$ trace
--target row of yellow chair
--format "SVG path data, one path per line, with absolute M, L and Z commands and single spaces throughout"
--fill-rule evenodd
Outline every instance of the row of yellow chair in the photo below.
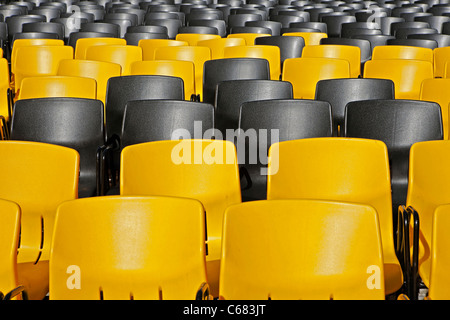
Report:
M 394 248 L 389 165 L 386 145 L 380 141 L 351 138 L 312 138 L 275 143 L 269 150 L 267 201 L 241 204 L 239 177 L 235 147 L 231 142 L 214 140 L 184 140 L 151 142 L 125 147 L 121 156 L 120 196 L 138 196 L 190 198 L 196 201 L 167 202 L 163 199 L 129 199 L 124 202 L 112 196 L 76 200 L 79 156 L 73 149 L 41 143 L 0 141 L 1 162 L 10 169 L 2 177 L 0 198 L 15 202 L 17 206 L 7 204 L 15 214 L 11 219 L 17 226 L 20 212 L 20 242 L 18 255 L 9 247 L 10 264 L 5 265 L 0 290 L 5 293 L 22 284 L 30 298 L 42 298 L 49 289 L 51 298 L 126 299 L 131 297 L 146 299 L 193 299 L 200 287 L 206 295 L 228 299 L 382 299 L 387 295 L 398 294 L 406 282 L 410 287 L 409 270 L 400 252 L 408 256 L 410 248 Z M 414 144 L 411 153 L 408 198 L 406 205 L 414 207 L 420 218 L 419 272 L 433 299 L 449 298 L 448 272 L 439 271 L 447 266 L 448 251 L 434 245 L 435 241 L 449 242 L 445 236 L 431 242 L 434 209 L 447 203 L 449 141 L 428 141 Z M 189 295 L 184 296 L 169 293 L 184 286 L 189 278 L 192 282 Z M 18 226 L 10 233 L 4 233 L 14 247 L 18 244 Z M 177 241 L 174 236 L 187 236 L 191 227 L 196 229 L 194 238 Z M 170 220 L 172 231 L 159 226 L 156 231 L 149 227 Z M 120 279 L 137 277 L 141 280 L 138 284 L 123 284 Z M 155 242 L 148 239 L 150 229 L 164 240 Z M 320 203 L 292 203 L 292 199 L 314 199 Z M 91 222 L 106 226 L 103 231 L 97 231 Z M 86 295 L 75 287 L 82 280 Z M 144 207 L 152 213 L 143 215 L 136 213 Z M 151 254 L 155 254 L 162 266 L 151 260 Z M 175 210 L 164 210 L 163 215 L 156 212 L 168 206 Z M 157 202 L 148 208 L 142 201 Z M 193 270 L 203 263 L 206 270 Z M 192 278 L 186 275 L 191 271 L 198 275 Z M 444 228 L 435 221 L 434 228 Z M 145 294 L 143 289 L 155 288 Z M 406 227 L 401 233 L 410 234 Z M 176 262 L 181 255 L 183 263 Z M 118 233 L 121 227 L 126 234 Z M 115 290 L 125 289 L 116 295 Z

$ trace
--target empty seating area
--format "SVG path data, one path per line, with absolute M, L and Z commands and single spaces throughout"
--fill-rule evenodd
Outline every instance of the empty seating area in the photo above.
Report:
M 450 226 L 450 4 L 443 0 L 41 0 L 1 1 L 0 6 L 0 185 L 0 298 L 6 300 L 435 300 L 450 300 L 450 238 L 446 232 Z

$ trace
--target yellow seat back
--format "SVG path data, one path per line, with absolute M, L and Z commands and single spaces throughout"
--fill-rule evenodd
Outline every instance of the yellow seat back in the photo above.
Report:
M 286 32 L 288 33 L 283 33 L 283 36 L 299 36 L 303 38 L 305 42 L 305 46 L 310 45 L 320 45 L 320 40 L 323 38 L 328 38 L 328 36 L 326 33 L 316 32 Z
M 161 75 L 178 77 L 183 79 L 184 85 L 185 96 L 185 100 L 190 100 L 191 96 L 196 93 L 195 86 L 195 70 L 194 63 L 190 61 L 172 60 L 147 60 L 145 61 L 139 61 L 132 63 L 130 71 L 130 75 Z
M 364 68 L 364 78 L 370 78 L 389 79 L 394 82 L 396 99 L 406 99 L 419 100 L 421 85 L 425 79 L 433 78 L 433 66 L 431 62 L 420 60 L 396 59 L 383 60 L 371 60 L 366 62 Z
M 18 281 L 17 266 L 17 249 L 19 241 L 21 214 L 20 207 L 14 202 L 6 200 L 0 199 L 0 206 L 2 213 L 0 217 L 0 256 L 2 257 L 0 265 L 0 292 L 5 295 L 19 285 Z
M 84 77 L 94 79 L 97 84 L 97 99 L 102 101 L 105 106 L 107 85 L 108 79 L 112 77 L 116 77 L 121 75 L 121 67 L 119 64 L 110 62 L 87 60 L 72 59 L 70 60 L 62 60 L 59 65 L 57 75 L 62 76 Z
M 9 104 L 8 91 L 10 88 L 10 75 L 8 63 L 7 59 L 3 58 L 0 58 L 0 115 L 4 117 L 6 121 L 9 121 L 10 106 Z
M 409 174 L 409 181 L 406 205 L 411 206 L 417 211 L 420 221 L 419 252 L 419 273 L 425 285 L 429 286 L 431 258 L 430 260 L 432 232 L 433 214 L 436 208 L 440 205 L 450 203 L 450 169 L 448 164 L 450 157 L 450 140 L 442 140 L 440 141 L 429 141 L 416 143 L 412 145 L 410 153 Z
M 248 202 L 227 208 L 224 219 L 223 251 L 221 262 L 220 295 L 222 299 L 246 300 L 283 299 L 305 299 L 309 300 L 326 299 L 384 299 L 384 275 L 381 239 L 377 213 L 373 207 L 367 205 L 309 200 L 265 200 Z
M 126 45 L 126 40 L 121 38 L 115 38 L 101 37 L 99 38 L 82 38 L 77 40 L 75 47 L 75 51 L 74 58 L 77 59 L 86 59 L 87 48 L 91 46 L 102 45 Z
M 230 205 L 241 202 L 240 186 L 235 145 L 229 141 L 215 140 L 186 140 L 175 140 L 151 142 L 128 146 L 124 148 L 121 155 L 120 190 L 120 195 L 157 195 L 193 198 L 201 201 L 205 208 L 206 212 L 208 254 L 207 259 L 208 281 L 215 297 L 218 291 L 218 273 L 221 245 L 223 214 L 226 208 Z
M 139 46 L 125 45 L 102 45 L 100 46 L 91 46 L 87 48 L 86 55 L 86 59 L 89 60 L 102 61 L 119 64 L 121 67 L 121 76 L 130 75 L 131 64 L 136 61 L 142 61 L 142 50 Z
M 156 60 L 170 60 L 189 61 L 194 63 L 195 81 L 195 86 L 196 94 L 203 96 L 203 67 L 205 62 L 211 59 L 211 51 L 209 48 L 198 46 L 169 46 L 165 47 L 156 48 L 154 58 Z
M 445 67 L 446 63 L 450 60 L 450 47 L 438 47 L 433 50 L 434 64 L 434 73 L 435 77 L 439 77 L 441 78 L 446 77 L 445 74 Z
M 400 59 L 413 60 L 418 60 L 427 61 L 433 64 L 434 59 L 433 54 L 433 50 L 429 48 L 420 47 L 412 46 L 390 45 L 386 45 L 382 46 L 377 46 L 373 48 L 372 60 Z
M 58 66 L 60 61 L 66 59 L 73 59 L 73 48 L 70 46 L 26 46 L 17 48 L 16 59 L 14 62 L 15 76 L 15 92 L 18 93 L 23 79 L 27 77 L 57 75 Z
M 204 46 L 210 48 L 211 52 L 211 59 L 223 59 L 224 57 L 224 50 L 226 47 L 237 46 L 242 46 L 246 45 L 245 39 L 241 38 L 233 38 L 229 37 L 231 38 L 225 38 L 206 40 L 199 41 L 196 46 Z
M 97 85 L 95 80 L 90 78 L 66 76 L 48 76 L 44 77 L 30 77 L 23 79 L 19 95 L 18 100 L 39 98 L 56 97 L 70 97 L 75 98 L 96 99 Z
M 386 276 L 387 282 L 385 286 L 387 294 L 397 291 L 403 284 L 402 271 L 395 252 L 393 234 L 393 221 L 389 161 L 386 145 L 380 141 L 367 139 L 345 138 L 313 138 L 274 143 L 269 150 L 269 159 L 267 185 L 267 200 L 296 198 L 351 202 L 372 205 L 378 213 L 382 238 Z
M 138 46 L 142 48 L 143 54 L 143 60 L 151 60 L 155 59 L 154 54 L 155 56 L 155 50 L 160 47 L 173 46 L 188 46 L 189 42 L 170 39 L 143 39 L 139 41 Z
M 156 197 L 124 197 L 115 196 L 87 198 L 66 202 L 58 207 L 50 266 L 50 299 L 90 300 L 103 299 L 107 300 L 146 299 L 152 300 L 165 299 L 183 299 L 194 300 L 201 284 L 206 282 L 205 255 L 205 230 L 204 209 L 200 202 L 191 199 Z
M 443 127 L 444 139 L 448 139 L 449 125 L 448 119 L 450 98 L 450 90 L 447 89 L 450 88 L 450 79 L 443 79 L 432 78 L 423 80 L 421 86 L 419 99 L 425 101 L 430 101 L 435 102 L 439 104 L 441 108 L 442 122 Z
M 432 234 L 431 251 L 431 261 L 430 284 L 428 295 L 428 298 L 432 300 L 446 300 L 450 299 L 450 288 L 448 285 L 450 282 L 450 275 L 448 267 L 450 264 L 450 254 L 448 249 L 450 244 L 448 233 L 450 226 L 450 205 L 446 205 L 438 206 L 434 213 L 433 220 Z
M 350 65 L 348 60 L 324 58 L 305 58 L 294 58 L 286 59 L 284 62 L 281 80 L 291 82 L 293 86 L 294 96 L 295 99 L 314 99 L 317 82 L 321 80 L 337 78 L 350 78 Z
M 276 46 L 260 45 L 248 45 L 244 46 L 236 46 L 226 47 L 224 50 L 224 58 L 260 58 L 268 60 L 269 63 L 270 75 L 271 80 L 280 80 L 281 71 L 280 54 L 280 48 Z
M 302 53 L 302 57 L 308 57 L 331 58 L 347 60 L 350 65 L 350 76 L 354 78 L 358 78 L 361 73 L 361 52 L 360 48 L 355 46 L 341 45 L 331 45 L 310 45 L 304 47 Z
M 182 41 L 186 42 L 191 46 L 197 46 L 197 45 L 199 41 L 215 39 L 220 39 L 222 38 L 218 35 L 214 34 L 206 34 L 186 33 L 180 33 L 176 35 L 175 40 L 178 41 Z

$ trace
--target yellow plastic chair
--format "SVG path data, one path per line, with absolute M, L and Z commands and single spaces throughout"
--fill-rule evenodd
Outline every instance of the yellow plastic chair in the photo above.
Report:
M 68 97 L 77 98 L 96 99 L 97 84 L 94 79 L 89 78 L 66 76 L 47 76 L 45 77 L 30 77 L 23 79 L 19 96 L 17 100 L 54 97 Z
M 15 61 L 16 61 L 17 52 L 18 48 L 26 46 L 62 46 L 65 44 L 63 40 L 59 39 L 18 39 L 14 41 L 11 53 L 11 59 L 10 57 L 11 65 L 11 78 L 12 76 L 11 83 L 11 87 L 14 88 Z
M 206 214 L 208 256 L 206 256 L 208 277 L 208 281 L 213 296 L 218 297 L 219 268 L 220 262 L 223 214 L 227 207 L 241 202 L 239 175 L 235 146 L 232 142 L 221 140 L 185 140 L 158 141 L 133 145 L 124 148 L 121 155 L 120 190 L 120 195 L 144 195 L 175 196 L 193 198 L 201 201 L 205 208 Z
M 250 33 L 232 33 L 234 34 L 229 34 L 228 33 L 227 38 L 241 38 L 245 40 L 246 44 L 247 45 L 251 46 L 255 45 L 255 39 L 259 37 L 268 37 L 272 35 L 270 34 Z
M 370 205 L 374 207 L 378 214 L 382 239 L 385 279 L 385 290 L 387 295 L 397 292 L 403 286 L 403 276 L 401 266 L 397 258 L 394 246 L 392 205 L 388 154 L 386 145 L 380 141 L 367 139 L 335 138 L 320 138 L 304 139 L 282 142 L 273 144 L 269 150 L 267 199 L 313 199 L 333 201 L 343 201 Z
M 314 32 L 286 32 L 288 33 L 283 33 L 283 36 L 299 36 L 303 38 L 305 42 L 305 46 L 310 45 L 320 45 L 320 40 L 323 38 L 328 38 L 328 36 L 326 33 Z
M 268 60 L 269 64 L 270 74 L 271 80 L 280 80 L 281 71 L 280 54 L 280 48 L 276 46 L 260 45 L 248 45 L 244 46 L 238 46 L 226 47 L 224 50 L 224 58 L 260 58 Z
M 323 300 L 329 299 L 336 300 L 381 300 L 385 298 L 383 257 L 380 231 L 377 213 L 372 206 L 359 204 L 310 200 L 263 200 L 248 202 L 231 206 L 225 212 L 224 221 L 223 246 L 220 275 L 220 298 L 231 300 L 258 300 L 271 299 L 288 300 L 292 299 Z
M 211 52 L 209 48 L 198 46 L 170 46 L 168 47 L 161 47 L 156 49 L 154 57 L 155 60 L 174 60 L 189 61 L 194 63 L 195 81 L 195 86 L 196 94 L 200 96 L 200 100 L 202 100 L 203 92 L 203 66 L 206 61 L 211 60 Z
M 449 114 L 450 92 L 447 88 L 450 88 L 450 79 L 426 79 L 422 81 L 419 99 L 425 101 L 430 101 L 438 103 L 441 107 L 442 122 L 443 126 L 444 139 L 448 139 L 449 127 L 448 114 Z
M 15 78 L 15 91 L 17 97 L 18 95 L 22 80 L 27 77 L 45 76 L 56 75 L 58 67 L 60 61 L 66 59 L 73 59 L 73 48 L 70 46 L 28 46 L 26 47 L 18 47 L 16 55 L 16 59 L 13 63 L 15 72 L 14 74 Z
M 141 60 L 154 60 L 155 50 L 160 47 L 175 46 L 188 46 L 189 44 L 188 42 L 184 41 L 175 40 L 169 39 L 143 39 L 139 41 L 138 46 L 142 48 L 143 55 L 143 59 Z
M 195 72 L 194 63 L 190 61 L 172 60 L 148 60 L 146 61 L 139 61 L 132 63 L 130 71 L 130 75 L 161 75 L 178 77 L 183 79 L 184 85 L 185 96 L 185 100 L 191 100 L 192 96 L 196 94 L 195 85 Z
M 361 74 L 361 52 L 360 48 L 355 46 L 339 45 L 310 45 L 304 47 L 302 53 L 302 57 L 319 58 L 331 58 L 347 60 L 350 65 L 350 76 L 353 78 L 358 78 Z
M 118 64 L 109 62 L 88 60 L 72 59 L 70 60 L 61 60 L 57 71 L 57 75 L 62 76 L 73 76 L 90 78 L 95 80 L 97 84 L 97 99 L 102 101 L 105 106 L 107 85 L 108 79 L 112 77 L 116 77 L 121 75 L 121 66 Z
M 394 59 L 383 60 L 372 60 L 365 62 L 363 78 L 370 78 L 389 79 L 394 82 L 396 99 L 406 99 L 419 100 L 421 85 L 425 79 L 433 78 L 433 66 L 431 62 L 420 60 Z
M 74 58 L 77 59 L 86 59 L 86 57 L 87 49 L 92 46 L 101 45 L 125 45 L 127 44 L 125 39 L 119 38 L 110 38 L 104 37 L 106 38 L 82 38 L 77 40 L 75 47 L 75 51 Z
M 427 61 L 433 64 L 434 59 L 433 54 L 433 50 L 429 48 L 410 46 L 387 45 L 383 46 L 377 46 L 373 48 L 372 60 L 400 59 L 415 60 L 420 60 Z
M 450 47 L 439 47 L 441 48 L 436 48 L 433 50 L 434 64 L 434 76 L 438 78 L 442 78 L 445 77 L 445 66 L 448 61 L 450 61 Z
M 348 60 L 324 58 L 305 58 L 294 58 L 286 59 L 283 66 L 282 76 L 282 80 L 292 82 L 294 93 L 294 99 L 314 99 L 315 97 L 316 85 L 318 81 L 327 79 L 340 78 L 350 78 L 350 65 Z
M 199 289 L 207 291 L 205 256 L 205 224 L 204 209 L 200 202 L 192 199 L 161 197 L 131 197 L 110 196 L 80 199 L 66 202 L 58 207 L 50 264 L 50 300 L 125 300 L 129 299 L 140 300 L 195 300 Z
M 409 181 L 406 206 L 412 208 L 417 212 L 420 224 L 418 240 L 418 254 L 417 259 L 418 267 L 417 271 L 423 283 L 430 289 L 430 274 L 432 262 L 433 216 L 436 209 L 441 205 L 450 203 L 450 199 L 448 190 L 450 190 L 450 166 L 448 165 L 450 158 L 450 140 L 441 140 L 439 141 L 432 141 L 420 142 L 412 145 L 410 153 L 409 174 Z M 415 246 L 414 241 L 410 241 L 410 248 L 413 250 Z M 412 260 L 416 259 L 412 253 Z M 412 218 L 410 222 L 415 222 Z
M 125 45 L 102 45 L 100 46 L 91 46 L 87 48 L 86 57 L 87 60 L 103 61 L 108 62 L 119 64 L 121 67 L 121 76 L 130 75 L 130 68 L 132 63 L 136 61 L 142 61 L 142 50 L 139 46 Z
M 0 293 L 3 297 L 13 290 L 19 287 L 17 271 L 17 250 L 19 241 L 21 214 L 20 206 L 11 201 L 0 199 L 0 206 L 2 213 L 0 217 L 0 256 L 2 257 L 0 265 Z
M 22 215 L 21 220 L 20 243 L 17 256 L 18 282 L 26 288 L 29 299 L 43 299 L 48 292 L 49 287 L 48 280 L 48 262 L 50 254 L 55 214 L 58 205 L 65 201 L 76 199 L 78 192 L 79 162 L 79 153 L 73 149 L 45 143 L 17 141 L 0 141 L 0 166 L 9 169 L 3 171 L 0 187 L 0 198 L 16 202 L 21 208 Z
M 12 112 L 12 107 L 10 99 L 11 88 L 10 87 L 10 74 L 8 62 L 6 58 L 0 58 L 0 116 L 4 118 L 5 122 L 4 125 L 10 121 L 10 117 Z
M 219 38 L 221 39 L 203 40 L 198 42 L 196 46 L 204 46 L 210 48 L 211 52 L 211 59 L 223 59 L 224 57 L 224 50 L 226 47 L 237 46 L 242 46 L 246 45 L 245 39 L 241 38 Z
M 216 39 L 221 39 L 221 35 L 211 34 L 205 34 L 185 33 L 180 33 L 176 35 L 175 40 L 178 41 L 182 41 L 186 42 L 191 46 L 197 46 L 199 41 L 209 40 Z
M 448 231 L 450 226 L 450 205 L 442 205 L 437 208 L 434 213 L 432 230 L 431 249 L 431 265 L 429 289 L 428 293 L 427 300 L 450 300 L 450 288 L 448 285 L 450 282 L 450 275 L 448 267 L 450 264 L 450 255 L 448 250 L 450 243 L 448 235 Z

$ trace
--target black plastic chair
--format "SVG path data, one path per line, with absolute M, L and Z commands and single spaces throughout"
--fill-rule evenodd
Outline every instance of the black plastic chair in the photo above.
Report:
M 33 15 L 42 15 L 46 17 L 46 21 L 49 22 L 53 19 L 55 18 L 59 18 L 61 14 L 61 10 L 57 8 L 47 7 L 36 7 L 35 9 L 31 10 L 28 11 L 28 14 Z
M 440 34 L 411 34 L 413 35 L 408 35 L 407 39 L 415 39 L 432 40 L 437 42 L 437 46 L 440 47 L 445 47 L 450 46 L 450 35 Z
M 355 46 L 360 48 L 361 56 L 361 62 L 362 66 L 367 61 L 371 59 L 372 53 L 371 45 L 369 41 L 368 40 L 360 39 L 335 38 L 323 38 L 320 40 L 320 44 L 327 44 L 346 45 Z
M 60 17 L 60 18 L 64 18 L 81 19 L 86 19 L 88 23 L 89 22 L 95 22 L 95 18 L 94 14 L 85 12 L 77 11 L 75 12 L 70 12 L 62 13 Z M 52 20 L 54 20 L 53 18 Z
M 219 34 L 219 30 L 217 28 L 209 26 L 183 26 L 178 29 L 178 34 L 188 33 L 191 34 L 214 34 L 218 35 Z
M 427 48 L 434 49 L 438 47 L 438 45 L 437 41 L 428 39 L 417 39 L 409 38 L 407 39 L 391 39 L 387 41 L 387 45 L 396 45 L 411 46 Z
M 241 27 L 232 27 L 229 31 L 230 34 L 245 33 L 268 34 L 272 35 L 271 34 L 271 29 L 264 27 L 257 27 L 247 26 L 243 26 Z
M 320 8 L 314 7 L 316 8 L 305 8 L 304 11 L 308 12 L 310 15 L 310 21 L 313 22 L 321 22 L 319 18 L 319 15 L 322 13 L 331 13 L 335 11 L 331 8 Z
M 77 150 L 80 155 L 80 171 L 78 197 L 89 197 L 97 195 L 97 149 L 105 144 L 104 125 L 104 107 L 101 101 L 92 99 L 70 98 L 43 98 L 35 99 L 18 100 L 15 104 L 11 125 L 10 140 L 19 140 L 43 142 L 65 146 Z
M 240 110 L 239 133 L 237 143 L 238 157 L 240 168 L 242 201 L 253 201 L 266 199 L 267 179 L 267 156 L 269 147 L 274 143 L 289 140 L 318 137 L 332 137 L 332 122 L 331 107 L 329 103 L 321 101 L 293 99 L 287 100 L 266 100 L 246 102 L 242 104 Z M 261 135 L 259 130 L 266 130 Z
M 319 32 L 326 33 L 327 33 L 327 27 L 326 23 L 322 22 L 315 22 L 309 21 L 311 22 L 300 22 L 292 23 L 290 24 L 290 28 L 306 28 L 319 30 Z
M 86 23 L 81 25 L 80 32 L 89 32 L 106 33 L 114 35 L 114 37 L 119 38 L 121 34 L 121 29 L 119 25 L 113 23 L 99 22 L 95 22 L 91 23 Z
M 129 26 L 127 29 L 127 33 L 163 33 L 167 35 L 167 27 L 163 26 L 141 25 L 137 26 Z
M 110 38 L 116 38 L 118 37 L 114 34 L 97 32 L 92 32 L 81 31 L 77 32 L 72 32 L 69 36 L 67 43 L 67 44 L 71 46 L 75 49 L 77 40 L 79 39 L 86 38 L 105 38 L 103 37 Z
M 272 30 L 271 31 L 271 35 L 274 36 L 279 36 L 281 33 L 282 24 L 280 22 L 272 21 L 250 21 L 245 23 L 245 27 L 261 27 Z
M 150 33 L 142 32 L 144 33 L 139 33 L 133 32 L 135 33 L 126 33 L 124 37 L 127 43 L 127 45 L 133 45 L 138 46 L 140 40 L 147 39 L 168 39 L 168 35 L 165 33 Z
M 405 22 L 405 19 L 400 17 L 396 17 L 388 16 L 386 17 L 381 17 L 378 22 L 380 25 L 381 30 L 384 35 L 393 35 L 395 34 L 391 33 L 391 25 L 395 23 Z
M 390 28 L 390 34 L 395 36 L 397 39 L 397 31 L 399 31 L 399 29 L 404 29 L 408 30 L 415 29 L 429 29 L 430 27 L 428 23 L 426 22 L 419 21 L 416 21 L 412 22 L 395 22 L 391 24 Z
M 50 33 L 54 33 L 58 35 L 58 38 L 64 40 L 65 38 L 65 27 L 63 24 L 55 22 L 35 22 L 31 23 L 26 23 L 22 25 L 22 32 L 35 32 Z
M 270 16 L 270 21 L 273 21 L 278 22 L 282 24 L 282 28 L 289 28 L 291 23 L 305 22 L 305 19 L 301 17 L 297 16 L 285 15 L 277 15 L 273 16 Z
M 224 20 L 191 20 L 188 22 L 188 26 L 202 26 L 213 27 L 217 29 L 218 33 L 221 37 L 225 37 L 227 34 L 227 29 L 226 24 Z
M 224 140 L 227 129 L 238 130 L 240 107 L 242 103 L 250 101 L 277 99 L 293 99 L 293 91 L 292 84 L 286 81 L 264 80 L 232 80 L 219 82 L 217 86 L 215 103 L 216 111 L 215 118 L 216 127 L 222 134 Z
M 144 23 L 145 15 L 147 13 L 145 10 L 133 8 L 116 8 L 112 10 L 112 13 L 126 13 L 136 15 L 137 19 L 137 21 L 136 25 L 141 25 Z
M 22 25 L 26 23 L 37 22 L 44 22 L 46 21 L 46 17 L 42 15 L 23 15 L 19 16 L 12 16 L 5 19 L 6 25 L 7 23 L 8 35 L 9 41 L 11 41 L 15 33 L 23 32 L 22 31 Z
M 418 34 L 438 34 L 437 30 L 432 28 L 400 28 L 395 31 L 395 35 L 396 39 L 407 39 L 409 35 Z
M 435 16 L 431 15 L 433 16 L 427 16 L 417 17 L 413 20 L 417 21 L 421 21 L 429 23 L 430 27 L 437 30 L 439 34 L 440 32 L 441 34 L 443 24 L 450 21 L 450 17 L 448 16 Z
M 228 17 L 228 23 L 227 25 L 229 29 L 233 28 L 234 27 L 241 27 L 245 26 L 245 23 L 249 21 L 262 21 L 262 17 L 258 14 L 230 14 Z
M 380 99 L 394 99 L 395 95 L 395 89 L 393 81 L 386 79 L 377 79 L 361 78 L 355 79 L 348 78 L 344 79 L 334 79 L 322 80 L 317 83 L 315 100 L 325 101 L 329 102 L 332 108 L 333 118 L 333 132 L 335 136 L 342 136 L 343 134 L 345 114 L 345 107 L 349 102 L 361 100 Z
M 412 145 L 417 142 L 431 140 L 443 140 L 443 134 L 441 108 L 437 103 L 424 101 L 410 100 L 370 100 L 350 102 L 346 107 L 344 129 L 344 136 L 381 140 L 387 145 L 390 164 L 394 223 L 397 219 L 398 205 L 405 205 L 408 186 L 409 152 Z
M 380 46 L 387 45 L 387 41 L 390 39 L 395 39 L 395 37 L 390 35 L 386 35 L 382 34 L 384 35 L 356 35 L 351 38 L 356 39 L 368 40 L 371 46 L 371 50 L 377 46 Z
M 145 21 L 145 25 L 159 26 L 165 26 L 167 29 L 168 38 L 171 39 L 175 39 L 178 32 L 179 28 L 183 26 L 181 20 L 177 19 L 153 19 L 151 20 L 147 20 Z
M 339 37 L 341 36 L 341 32 L 342 24 L 356 22 L 356 18 L 353 16 L 335 16 L 330 15 L 322 17 L 322 22 L 327 23 L 328 37 Z
M 80 18 L 60 17 L 62 18 L 58 18 L 52 19 L 52 21 L 51 22 L 63 24 L 64 26 L 64 37 L 66 44 L 71 33 L 76 32 L 80 30 L 82 24 L 85 23 L 90 22 L 85 18 Z
M 225 59 L 219 59 L 209 60 L 204 63 L 203 92 L 203 102 L 209 103 L 215 105 L 215 101 L 216 87 L 220 82 L 230 80 L 243 80 L 247 79 L 266 80 L 270 80 L 269 62 L 265 59 L 255 58 L 227 58 Z
M 281 71 L 283 68 L 283 64 L 286 59 L 291 58 L 297 58 L 301 57 L 303 49 L 305 45 L 305 42 L 303 38 L 299 36 L 273 36 L 269 37 L 259 37 L 255 39 L 255 45 L 272 45 L 276 46 L 280 48 L 280 59 L 281 67 L 280 65 Z

